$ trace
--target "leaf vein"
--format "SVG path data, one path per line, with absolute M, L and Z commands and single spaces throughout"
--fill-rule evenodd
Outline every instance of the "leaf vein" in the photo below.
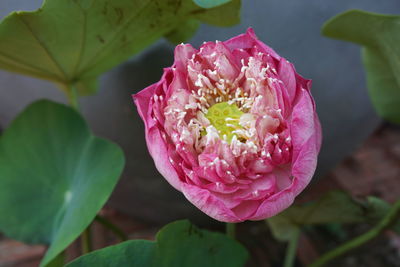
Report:
M 20 20 L 25 26 L 29 31 L 34 38 L 49 58 L 54 64 L 58 69 L 61 74 L 63 75 L 62 80 L 67 81 L 69 80 L 67 75 L 63 69 L 61 67 L 47 47 L 41 39 L 40 41 L 40 39 L 30 26 L 28 22 L 27 23 L 23 17 L 24 16 L 17 16 Z
M 99 59 L 101 54 L 105 52 L 110 45 L 114 43 L 117 38 L 131 23 L 142 11 L 143 10 L 149 6 L 151 2 L 147 0 L 147 3 L 142 6 L 139 10 L 127 19 L 125 23 L 120 27 L 110 39 L 110 41 L 101 48 L 103 49 L 98 50 L 93 57 L 89 60 L 86 68 L 85 68 L 81 71 L 82 75 L 84 75 L 86 71 L 90 69 L 92 66 L 96 64 L 96 60 L 98 60 Z

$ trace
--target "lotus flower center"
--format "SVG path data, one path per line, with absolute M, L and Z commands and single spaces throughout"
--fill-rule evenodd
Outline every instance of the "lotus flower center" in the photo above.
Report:
M 220 137 L 230 143 L 232 139 L 235 134 L 235 130 L 242 129 L 244 128 L 239 124 L 240 118 L 244 113 L 234 104 L 229 104 L 226 102 L 220 102 L 222 103 L 217 103 L 210 107 L 207 112 L 206 117 L 210 122 L 218 131 Z

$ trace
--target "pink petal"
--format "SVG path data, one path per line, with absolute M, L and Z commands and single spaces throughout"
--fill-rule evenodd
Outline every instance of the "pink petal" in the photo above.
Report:
M 280 56 L 271 48 L 263 43 L 264 42 L 259 41 L 252 28 L 248 28 L 247 32 L 244 34 L 239 35 L 228 40 L 223 43 L 232 50 L 237 49 L 249 49 L 254 47 L 255 46 L 259 47 L 261 51 L 270 55 L 277 59 L 280 59 Z
M 296 93 L 296 78 L 294 66 L 285 59 L 281 58 L 281 59 L 278 66 L 278 74 L 280 79 L 283 83 L 288 94 L 290 103 L 292 103 L 294 100 Z
M 153 95 L 156 88 L 161 83 L 157 83 L 150 86 L 133 96 L 139 114 L 143 120 L 145 125 L 145 133 L 147 146 L 150 154 L 154 160 L 157 169 L 168 181 L 172 186 L 178 190 L 180 190 L 180 186 L 181 182 L 177 173 L 174 168 L 171 164 L 169 160 L 168 151 L 165 141 L 162 137 L 159 129 L 151 116 L 150 103 L 151 98 Z
M 188 60 L 192 59 L 193 54 L 197 52 L 198 51 L 189 44 L 181 44 L 177 46 L 176 47 L 174 53 L 174 65 L 179 71 L 186 72 L 186 67 L 188 64 Z
M 292 174 L 298 182 L 294 188 L 292 189 L 295 195 L 298 195 L 309 183 L 314 174 L 317 164 L 317 158 L 319 150 L 318 144 L 315 139 L 316 137 L 314 134 L 303 146 L 298 155 L 297 160 L 293 163 L 292 168 Z
M 192 185 L 186 184 L 182 184 L 181 188 L 183 193 L 188 200 L 194 205 L 209 216 L 217 220 L 225 222 L 238 222 L 243 221 L 233 213 L 232 210 L 226 207 L 223 202 L 211 194 L 208 190 L 202 189 Z
M 320 131 L 319 124 L 316 124 L 315 109 L 314 104 L 308 90 L 304 89 L 301 89 L 297 102 L 293 108 L 292 115 L 292 120 L 291 124 L 290 135 L 292 139 L 293 151 L 293 160 L 295 161 L 297 158 L 300 150 L 305 143 L 314 135 L 315 131 Z
M 151 123 L 151 125 L 154 125 L 154 122 L 150 121 L 152 120 L 150 115 L 150 101 L 153 96 L 157 86 L 159 86 L 159 82 L 155 84 L 151 85 L 144 89 L 138 93 L 133 95 L 134 103 L 135 103 L 138 110 L 138 112 L 140 116 L 144 122 L 146 127 L 149 127 L 149 123 Z
M 156 168 L 167 181 L 177 190 L 181 190 L 181 186 L 182 182 L 180 181 L 179 176 L 175 169 L 170 162 L 167 146 L 161 135 L 160 131 L 157 127 L 153 127 L 146 131 L 146 141 L 148 149 L 155 163 Z
M 287 208 L 294 202 L 295 195 L 291 187 L 273 195 L 262 202 L 257 210 L 253 216 L 248 219 L 251 220 L 260 220 L 274 216 L 280 212 Z M 296 187 L 297 179 L 294 179 L 292 187 Z
M 199 54 L 203 56 L 208 63 L 209 66 L 215 66 L 215 70 L 223 77 L 220 78 L 227 79 L 233 81 L 239 73 L 239 66 L 236 65 L 235 59 L 231 51 L 225 44 L 221 42 L 215 43 L 209 43 L 204 44 L 201 48 Z
M 257 210 L 260 204 L 260 201 L 256 200 L 246 200 L 248 201 L 243 201 L 236 207 L 232 209 L 236 215 L 244 221 L 248 219 L 250 216 L 250 219 Z

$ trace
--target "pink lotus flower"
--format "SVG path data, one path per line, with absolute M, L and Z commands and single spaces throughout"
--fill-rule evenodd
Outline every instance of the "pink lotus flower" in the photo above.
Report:
M 261 220 L 275 215 L 290 206 L 296 197 L 310 181 L 316 168 L 317 158 L 321 143 L 321 130 L 313 99 L 310 93 L 311 81 L 303 78 L 297 74 L 293 66 L 269 47 L 257 39 L 251 28 L 246 33 L 224 42 L 205 42 L 198 51 L 189 44 L 178 45 L 175 50 L 175 61 L 172 67 L 164 69 L 164 74 L 159 82 L 148 87 L 134 96 L 135 103 L 145 124 L 147 146 L 158 170 L 172 186 L 183 193 L 188 200 L 205 213 L 216 220 L 227 222 L 238 222 L 248 220 Z

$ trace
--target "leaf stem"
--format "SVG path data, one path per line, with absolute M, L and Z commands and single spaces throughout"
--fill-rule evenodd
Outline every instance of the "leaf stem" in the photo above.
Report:
M 111 222 L 105 218 L 99 215 L 98 214 L 95 218 L 95 220 L 114 233 L 121 241 L 125 241 L 129 239 L 128 238 L 126 234 L 119 228 Z
M 324 266 L 325 264 L 333 259 L 338 257 L 348 252 L 353 249 L 354 249 L 375 238 L 386 229 L 390 227 L 399 218 L 400 214 L 400 200 L 398 200 L 391 208 L 383 219 L 373 228 L 367 232 L 332 250 L 324 254 L 310 265 L 308 266 L 313 267 Z
M 226 223 L 226 232 L 227 236 L 231 237 L 233 239 L 237 238 L 236 237 L 236 223 Z
M 82 234 L 81 237 L 81 245 L 82 255 L 86 254 L 90 252 L 91 252 L 92 248 L 91 236 L 91 232 L 90 225 L 89 225 Z
M 67 95 L 70 106 L 74 108 L 75 110 L 79 111 L 79 105 L 77 89 L 75 86 L 71 85 L 69 86 L 67 86 Z
M 294 232 L 289 241 L 288 244 L 285 257 L 284 264 L 283 266 L 286 267 L 292 267 L 294 264 L 297 252 L 298 242 L 300 235 L 300 229 L 298 229 L 298 230 Z

